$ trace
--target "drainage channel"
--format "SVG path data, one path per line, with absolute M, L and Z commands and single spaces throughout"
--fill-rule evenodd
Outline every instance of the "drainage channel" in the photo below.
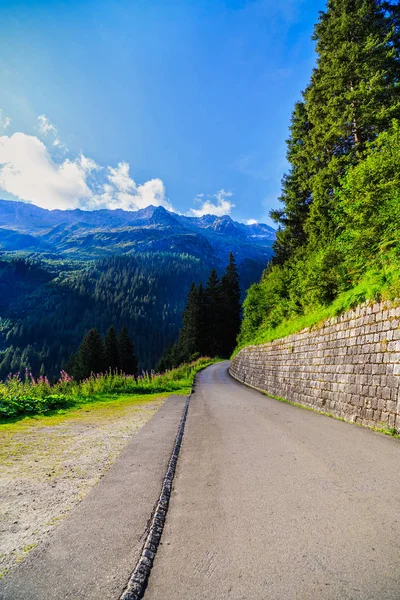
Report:
M 172 489 L 172 485 L 174 477 L 185 426 L 191 395 L 190 394 L 186 402 L 172 453 L 164 480 L 160 496 L 156 506 L 147 537 L 140 557 L 126 588 L 120 597 L 120 600 L 140 600 L 143 598 L 154 560 L 161 538 L 168 508 Z

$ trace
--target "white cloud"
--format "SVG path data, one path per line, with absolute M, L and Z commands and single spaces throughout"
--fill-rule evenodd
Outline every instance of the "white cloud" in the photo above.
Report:
M 119 192 L 124 193 L 135 190 L 136 189 L 136 185 L 134 181 L 130 176 L 129 172 L 130 168 L 128 163 L 124 162 L 119 162 L 116 168 L 108 167 L 109 174 L 108 177 L 109 180 Z
M 6 130 L 11 123 L 11 121 L 12 121 L 10 117 L 3 117 L 2 111 L 0 108 L 0 128 L 4 130 Z
M 247 225 L 254 225 L 258 224 L 258 221 L 255 219 L 249 219 L 246 221 Z
M 232 192 L 222 189 L 211 197 L 213 198 L 204 201 L 199 209 L 190 209 L 189 213 L 191 216 L 200 217 L 204 215 L 211 214 L 217 216 L 229 215 L 235 204 L 226 198 L 232 197 Z M 199 201 L 204 195 L 200 194 L 196 196 L 196 201 Z
M 22 200 L 32 202 L 44 208 L 60 208 L 65 209 L 78 207 L 80 200 L 90 198 L 93 194 L 86 182 L 86 176 L 87 172 L 79 161 L 72 161 L 68 159 L 59 164 L 54 163 L 44 143 L 34 136 L 30 136 L 22 133 L 16 133 L 11 136 L 0 136 L 0 188 Z
M 167 198 L 164 184 L 160 178 L 152 179 L 139 186 L 131 177 L 129 164 L 125 162 L 120 162 L 115 168 L 108 166 L 107 182 L 103 184 L 98 194 L 94 195 L 89 203 L 88 207 L 93 208 L 120 208 L 124 210 L 135 210 L 144 208 L 150 205 L 158 206 L 162 206 L 168 210 L 173 211 L 173 207 Z
M 0 189 L 21 200 L 49 209 L 62 209 L 81 208 L 86 209 L 109 208 L 121 208 L 125 210 L 136 210 L 150 205 L 163 206 L 167 209 L 173 211 L 173 207 L 166 196 L 165 186 L 161 179 L 155 178 L 138 185 L 130 175 L 130 165 L 126 162 L 120 162 L 116 167 L 108 166 L 104 168 L 95 161 L 81 153 L 75 158 L 65 158 L 66 149 L 57 136 L 57 129 L 44 115 L 40 115 L 38 128 L 43 136 L 50 134 L 55 138 L 48 148 L 45 142 L 34 136 L 18 132 L 10 136 L 0 136 Z M 59 148 L 64 148 L 64 157 L 60 159 Z M 4 126 L 0 110 L 0 126 Z
M 58 132 L 57 129 L 49 120 L 45 115 L 40 115 L 38 118 L 39 123 L 38 126 L 39 131 L 42 135 L 46 136 L 50 133 L 56 137 Z
M 83 171 L 87 173 L 91 173 L 93 171 L 98 171 L 102 169 L 102 167 L 96 163 L 93 159 L 87 157 L 81 152 L 77 160 L 78 163 L 83 170 Z

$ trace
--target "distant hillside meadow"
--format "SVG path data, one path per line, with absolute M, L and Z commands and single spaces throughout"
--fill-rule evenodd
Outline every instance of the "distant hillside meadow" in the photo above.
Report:
M 95 326 L 104 336 L 111 324 L 119 329 L 125 324 L 134 343 L 139 370 L 154 368 L 163 352 L 178 336 L 183 312 L 191 284 L 206 281 L 213 267 L 221 276 L 228 262 L 229 252 L 233 253 L 239 270 L 242 295 L 253 282 L 257 281 L 271 256 L 275 233 L 273 229 L 263 224 L 247 225 L 235 222 L 229 217 L 206 216 L 199 218 L 181 216 L 153 206 L 134 212 L 118 210 L 80 211 L 45 210 L 22 202 L 0 201 L 0 381 L 12 373 L 30 371 L 35 376 L 46 374 L 49 378 L 57 377 L 72 353 L 76 352 L 84 334 Z

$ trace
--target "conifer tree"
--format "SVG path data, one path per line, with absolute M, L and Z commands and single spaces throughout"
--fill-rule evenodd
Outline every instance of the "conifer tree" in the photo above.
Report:
M 134 352 L 134 346 L 129 336 L 128 331 L 126 326 L 124 325 L 121 330 L 118 336 L 118 366 L 120 370 L 124 373 L 128 375 L 137 375 L 137 359 Z
M 2 360 L 0 364 L 0 368 L 2 372 L 7 374 L 8 375 L 11 371 L 12 373 L 12 364 L 14 353 L 14 348 L 13 346 L 9 346 L 6 350 L 2 358 Z M 18 369 L 19 371 L 19 366 Z
M 313 198 L 308 226 L 309 235 L 313 244 L 329 241 L 333 227 L 330 215 L 334 201 L 334 190 L 348 165 L 358 162 L 367 142 L 375 139 L 377 135 L 388 128 L 393 118 L 400 117 L 400 77 L 399 48 L 396 33 L 397 10 L 394 5 L 383 0 L 329 0 L 326 12 L 322 12 L 314 31 L 318 61 L 305 95 L 307 115 L 312 124 L 308 142 L 308 160 L 316 162 L 317 170 L 312 183 Z
M 189 291 L 186 307 L 183 314 L 182 325 L 178 340 L 169 346 L 162 356 L 156 368 L 161 371 L 175 367 L 198 356 L 230 356 L 236 344 L 236 338 L 240 330 L 241 312 L 239 276 L 233 253 L 230 253 L 229 262 L 224 275 L 220 281 L 216 270 L 212 268 L 205 289 L 200 283 L 197 287 L 193 282 Z
M 326 11 L 321 13 L 314 34 L 318 59 L 310 81 L 293 113 L 288 148 L 289 171 L 283 181 L 281 201 L 283 208 L 270 214 L 280 225 L 275 246 L 274 264 L 267 268 L 259 284 L 251 287 L 244 305 L 244 321 L 241 340 L 251 339 L 259 327 L 274 328 L 286 318 L 331 303 L 338 293 L 349 288 L 371 264 L 373 257 L 386 252 L 395 242 L 398 230 L 398 178 L 396 169 L 397 125 L 400 115 L 400 4 L 398 0 L 328 0 Z
M 206 327 L 207 319 L 205 299 L 205 290 L 202 283 L 200 283 L 197 288 L 197 352 L 201 355 L 206 355 Z
M 187 304 L 184 311 L 182 319 L 182 326 L 178 342 L 178 356 L 180 353 L 181 362 L 189 360 L 193 354 L 199 352 L 204 333 L 203 320 L 203 291 L 202 287 L 197 288 L 194 282 L 192 284 L 188 296 Z
M 302 247 L 307 242 L 307 236 L 305 230 L 305 223 L 307 219 L 312 196 L 311 180 L 315 172 L 315 166 L 313 162 L 309 161 L 306 153 L 308 137 L 311 127 L 304 102 L 297 102 L 293 111 L 290 128 L 290 136 L 287 142 L 287 159 L 291 166 L 288 174 L 284 175 L 282 182 L 282 192 L 279 200 L 284 205 L 284 209 L 271 211 L 271 216 L 280 226 L 273 247 L 274 251 L 273 264 L 283 264 L 293 256 L 298 248 Z
M 115 326 L 111 325 L 104 340 L 105 360 L 105 366 L 107 370 L 115 371 L 119 367 L 119 362 L 118 341 Z
M 220 352 L 223 357 L 230 357 L 236 345 L 236 340 L 240 330 L 241 319 L 240 284 L 239 275 L 233 253 L 231 252 L 229 256 L 229 263 L 223 276 L 221 282 L 221 297 L 222 301 L 221 320 L 222 327 Z
M 205 354 L 212 357 L 220 355 L 222 351 L 222 330 L 223 326 L 222 322 L 223 302 L 221 285 L 216 270 L 212 269 L 206 285 L 204 297 L 205 323 Z
M 85 335 L 79 348 L 75 363 L 75 377 L 79 379 L 83 379 L 90 376 L 93 373 L 98 373 L 102 372 L 105 366 L 104 361 L 104 347 L 102 339 L 97 329 L 93 328 Z
M 18 347 L 14 350 L 10 366 L 10 371 L 13 373 L 19 372 L 20 370 L 21 356 L 21 349 Z
M 367 143 L 388 128 L 393 118 L 400 118 L 400 78 L 399 3 L 382 0 L 328 0 L 326 12 L 321 12 L 314 33 L 318 58 L 310 83 L 303 94 L 303 102 L 297 103 L 292 117 L 291 134 L 288 144 L 288 159 L 292 167 L 284 179 L 281 200 L 284 206 L 281 211 L 273 211 L 271 215 L 284 229 L 279 231 L 275 245 L 276 261 L 281 264 L 292 258 L 298 248 L 310 244 L 309 250 L 328 243 L 334 234 L 334 222 L 331 216 L 335 201 L 334 190 L 348 167 L 357 163 L 362 157 Z
M 176 342 L 171 342 L 168 346 L 157 363 L 156 370 L 159 374 L 174 367 L 175 365 L 175 352 Z

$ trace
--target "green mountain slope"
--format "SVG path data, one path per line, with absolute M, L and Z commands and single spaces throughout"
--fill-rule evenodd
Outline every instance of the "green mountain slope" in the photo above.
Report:
M 207 277 L 208 268 L 191 256 L 166 253 L 142 254 L 135 257 L 114 257 L 90 263 L 69 261 L 62 262 L 19 259 L 12 261 L 0 261 L 0 310 L 1 318 L 0 337 L 3 350 L 0 363 L 0 378 L 5 378 L 10 371 L 15 372 L 27 368 L 38 374 L 43 363 L 45 372 L 51 376 L 56 375 L 72 352 L 76 350 L 84 334 L 92 327 L 96 327 L 104 334 L 112 323 L 119 329 L 125 323 L 135 344 L 140 368 L 150 368 L 154 366 L 163 350 L 176 336 L 179 329 L 187 292 L 192 281 L 199 281 Z
M 321 14 L 314 33 L 318 58 L 310 82 L 293 112 L 288 147 L 289 172 L 284 177 L 281 197 L 282 209 L 271 214 L 280 226 L 274 246 L 275 257 L 258 284 L 251 286 L 244 304 L 244 320 L 238 344 L 266 341 L 292 332 L 367 299 L 400 297 L 400 84 L 400 7 L 398 2 L 384 2 L 380 0 L 328 0 L 327 11 Z

